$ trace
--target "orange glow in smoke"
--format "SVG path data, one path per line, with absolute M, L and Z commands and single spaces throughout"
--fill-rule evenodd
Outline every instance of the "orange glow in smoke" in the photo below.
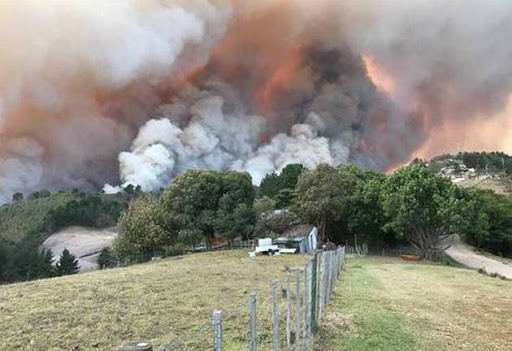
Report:
M 478 118 L 467 124 L 456 123 L 458 122 L 447 118 L 442 125 L 434 127 L 430 130 L 428 139 L 416 150 L 412 153 L 408 161 L 393 166 L 385 173 L 391 173 L 415 159 L 419 158 L 427 160 L 444 153 L 456 154 L 460 151 L 494 151 L 498 150 L 510 154 L 512 153 L 512 93 L 508 101 L 507 108 L 501 113 L 494 116 Z
M 388 94 L 392 96 L 395 94 L 396 90 L 395 84 L 392 77 L 387 73 L 383 67 L 378 64 L 373 56 L 366 54 L 362 54 L 361 56 L 363 60 L 366 67 L 368 76 L 371 80 L 373 84 L 377 87 L 377 89 Z
M 296 48 L 298 49 L 291 50 L 283 59 L 274 71 L 270 77 L 257 92 L 257 100 L 263 114 L 268 114 L 272 112 L 275 103 L 279 98 L 280 94 L 279 93 L 286 90 L 295 77 L 302 64 L 302 48 Z
M 506 109 L 503 112 L 493 116 L 483 116 L 469 123 L 463 124 L 459 123 L 450 119 L 446 119 L 442 125 L 432 129 L 428 140 L 417 150 L 412 154 L 411 159 L 417 158 L 430 158 L 443 153 L 457 153 L 459 150 L 464 151 L 493 151 L 500 150 L 508 153 L 512 153 L 512 95 L 510 95 Z

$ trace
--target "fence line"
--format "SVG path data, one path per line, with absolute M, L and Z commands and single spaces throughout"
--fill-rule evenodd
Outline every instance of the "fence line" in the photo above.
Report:
M 369 249 L 367 245 L 368 244 L 364 244 L 360 246 L 352 246 L 346 245 L 345 248 L 347 254 L 354 254 L 363 256 L 367 256 L 369 253 Z
M 326 313 L 326 308 L 332 296 L 336 281 L 340 276 L 345 260 L 345 248 L 340 248 L 334 251 L 319 251 L 315 253 L 313 259 L 307 263 L 303 269 L 297 269 L 294 275 L 287 274 L 283 283 L 273 279 L 270 286 L 268 299 L 261 300 L 254 292 L 249 295 L 249 304 L 228 312 L 217 310 L 213 311 L 211 322 L 189 337 L 181 338 L 165 346 L 160 346 L 159 351 L 183 350 L 196 349 L 190 346 L 197 344 L 200 350 L 228 351 L 224 339 L 229 335 L 230 331 L 225 325 L 231 318 L 242 314 L 247 315 L 247 337 L 241 340 L 248 340 L 245 349 L 252 351 L 271 349 L 278 351 L 282 350 L 291 351 L 311 351 L 313 346 L 313 336 L 319 324 Z M 270 322 L 266 318 L 265 313 L 271 314 Z M 280 292 L 283 297 L 280 302 Z M 205 345 L 210 340 L 210 346 Z M 241 337 L 236 335 L 237 340 Z M 211 333 L 209 338 L 207 333 Z

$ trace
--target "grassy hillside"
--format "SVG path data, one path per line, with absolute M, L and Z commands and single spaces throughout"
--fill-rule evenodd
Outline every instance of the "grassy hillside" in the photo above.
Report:
M 78 194 L 70 192 L 61 192 L 48 197 L 41 198 L 28 201 L 21 201 L 3 205 L 0 208 L 0 237 L 13 242 L 19 242 L 29 233 L 38 233 L 46 230 L 48 224 L 47 220 L 52 211 L 61 206 L 65 206 L 70 202 L 78 199 Z
M 114 195 L 87 194 L 69 191 L 63 191 L 45 197 L 33 198 L 0 206 L 0 238 L 12 243 L 18 243 L 30 237 L 36 244 L 42 243 L 51 232 L 64 225 L 82 224 L 91 226 L 102 225 L 102 219 L 106 225 L 111 225 L 116 223 L 106 223 L 116 217 L 117 213 L 130 200 L 126 194 Z M 81 221 L 88 221 L 91 223 L 75 223 Z M 76 213 L 70 213 L 69 209 L 74 209 Z
M 329 308 L 329 313 L 321 328 L 317 344 L 317 350 L 378 351 L 423 350 L 512 350 L 512 300 L 509 295 L 512 290 L 512 282 L 488 277 L 466 269 L 418 263 L 408 263 L 399 259 L 381 258 L 348 258 L 345 277 L 339 281 L 334 297 Z
M 480 177 L 482 178 L 466 179 L 461 180 L 455 183 L 463 187 L 474 187 L 480 189 L 488 190 L 492 190 L 497 193 L 506 195 L 510 195 L 511 185 L 509 179 L 499 179 L 488 177 Z
M 271 341 L 270 283 L 273 278 L 282 278 L 287 270 L 304 266 L 308 257 L 300 256 L 260 257 L 252 261 L 245 252 L 219 252 L 192 255 L 179 259 L 171 259 L 117 269 L 9 285 L 0 287 L 0 350 L 81 350 L 115 350 L 125 342 L 140 338 L 149 338 L 157 346 L 201 330 L 202 325 L 209 329 L 212 309 L 219 308 L 227 312 L 242 308 L 225 322 L 226 350 L 247 349 L 248 298 L 251 291 L 258 292 L 259 323 L 267 326 L 259 332 L 262 339 L 261 349 L 266 350 Z M 188 350 L 200 350 L 211 349 L 209 344 L 212 339 L 210 330 L 194 339 L 196 343 L 186 343 L 182 348 Z

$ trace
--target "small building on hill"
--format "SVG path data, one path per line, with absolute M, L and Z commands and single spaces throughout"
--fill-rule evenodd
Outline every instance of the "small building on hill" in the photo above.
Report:
M 295 225 L 285 230 L 280 236 L 273 240 L 274 244 L 278 245 L 279 248 L 296 248 L 298 253 L 307 253 L 312 251 L 316 249 L 318 245 L 318 231 L 316 227 L 312 225 L 304 224 L 298 224 L 300 225 Z

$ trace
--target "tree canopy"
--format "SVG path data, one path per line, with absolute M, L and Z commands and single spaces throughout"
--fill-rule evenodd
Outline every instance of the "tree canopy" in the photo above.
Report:
M 294 203 L 294 208 L 301 218 L 308 222 L 317 226 L 322 234 L 322 238 L 326 238 L 326 228 L 329 223 L 340 218 L 344 207 L 345 193 L 342 184 L 342 178 L 338 169 L 326 164 L 320 164 L 316 169 L 305 172 L 299 179 L 296 190 L 296 195 Z
M 473 212 L 468 214 L 468 221 L 466 227 L 461 232 L 463 238 L 469 243 L 477 247 L 484 249 L 501 256 L 512 256 L 512 199 L 508 196 L 498 194 L 490 190 L 474 189 L 467 189 L 467 195 L 473 205 Z
M 143 259 L 148 259 L 154 252 L 174 244 L 179 243 L 194 248 L 199 244 L 204 242 L 210 246 L 215 237 L 222 237 L 231 242 L 237 237 L 248 238 L 253 232 L 255 217 L 253 207 L 255 196 L 255 191 L 249 174 L 231 171 L 220 172 L 208 170 L 189 170 L 176 178 L 172 185 L 164 191 L 160 197 L 144 197 L 132 203 L 129 209 L 122 215 L 119 223 L 120 234 L 115 246 L 120 257 L 127 257 L 141 255 Z
M 163 210 L 157 198 L 151 195 L 145 195 L 133 201 L 125 212 L 123 212 L 119 220 L 119 234 L 114 244 L 115 251 L 119 256 L 132 261 L 146 261 L 150 259 L 157 249 L 163 246 L 172 244 L 175 240 L 172 232 L 166 230 L 163 218 Z
M 302 164 L 289 164 L 283 168 L 283 170 L 278 174 L 274 172 L 266 175 L 261 182 L 259 189 L 259 197 L 268 197 L 276 200 L 276 206 L 279 208 L 287 208 L 292 204 L 295 194 L 295 190 L 300 176 L 306 169 Z
M 401 169 L 388 176 L 382 187 L 382 200 L 383 208 L 387 218 L 387 222 L 383 227 L 394 230 L 400 236 L 405 238 L 425 256 L 429 255 L 430 250 L 435 249 L 441 240 L 454 233 L 456 229 L 464 227 L 466 215 L 470 209 L 470 203 L 464 200 L 464 194 L 462 189 L 456 186 L 448 179 L 434 174 L 424 167 L 418 166 L 409 166 Z

